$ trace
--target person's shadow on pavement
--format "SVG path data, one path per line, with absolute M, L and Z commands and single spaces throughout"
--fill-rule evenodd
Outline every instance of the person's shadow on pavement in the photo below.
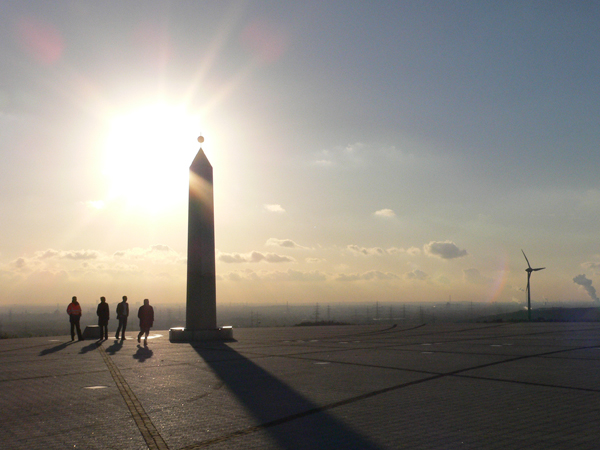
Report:
M 58 345 L 54 347 L 47 349 L 42 350 L 39 354 L 39 356 L 44 356 L 53 353 L 57 352 L 64 349 L 68 346 L 74 343 L 74 341 L 70 341 Z
M 78 353 L 83 354 L 84 354 L 90 351 L 92 351 L 96 349 L 99 345 L 97 342 L 93 342 L 93 343 L 81 348 L 80 352 Z
M 143 347 L 142 346 L 138 344 L 137 346 L 138 350 L 137 351 L 133 356 L 133 358 L 138 360 L 138 362 L 142 363 L 153 356 L 153 351 L 148 348 L 147 346 Z
M 116 339 L 115 338 L 114 344 L 110 346 L 105 349 L 106 352 L 111 355 L 115 355 L 115 353 L 122 349 L 123 345 L 123 341 Z

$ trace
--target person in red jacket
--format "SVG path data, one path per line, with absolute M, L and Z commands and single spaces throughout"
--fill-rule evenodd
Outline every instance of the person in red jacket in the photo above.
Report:
M 143 305 L 139 308 L 138 313 L 138 317 L 140 320 L 140 331 L 137 338 L 139 343 L 142 335 L 145 334 L 144 345 L 147 345 L 147 340 L 149 333 L 150 329 L 153 325 L 154 315 L 153 307 L 149 305 L 149 300 L 145 299 Z
M 77 296 L 73 296 L 72 301 L 67 308 L 67 314 L 69 315 L 71 327 L 71 340 L 73 341 L 75 337 L 75 330 L 76 328 L 78 339 L 79 341 L 83 340 L 80 325 L 80 320 L 82 313 L 81 307 L 77 300 Z

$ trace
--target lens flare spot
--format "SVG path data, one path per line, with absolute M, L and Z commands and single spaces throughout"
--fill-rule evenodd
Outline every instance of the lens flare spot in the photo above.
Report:
M 64 49 L 64 42 L 61 34 L 57 28 L 49 23 L 28 18 L 19 20 L 17 27 L 18 40 L 30 56 L 43 65 L 50 65 L 56 63 L 62 56 Z

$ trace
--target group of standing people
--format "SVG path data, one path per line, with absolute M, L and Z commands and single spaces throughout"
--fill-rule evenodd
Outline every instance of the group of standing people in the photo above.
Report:
M 143 304 L 138 311 L 138 317 L 140 321 L 140 331 L 137 338 L 140 344 L 141 338 L 144 334 L 144 344 L 147 344 L 147 339 L 154 320 L 154 312 L 153 307 L 149 304 L 149 300 L 145 299 Z M 75 332 L 77 332 L 78 340 L 83 340 L 80 325 L 80 321 L 82 314 L 82 310 L 76 296 L 72 296 L 72 301 L 67 308 L 67 314 L 69 315 L 71 327 L 71 340 L 75 340 Z M 118 325 L 115 337 L 117 339 L 125 340 L 125 334 L 129 313 L 129 305 L 127 302 L 127 296 L 123 296 L 121 302 L 117 305 L 116 312 L 118 321 Z M 97 308 L 98 324 L 100 328 L 100 339 L 108 339 L 108 322 L 110 318 L 110 310 L 105 297 L 101 297 Z

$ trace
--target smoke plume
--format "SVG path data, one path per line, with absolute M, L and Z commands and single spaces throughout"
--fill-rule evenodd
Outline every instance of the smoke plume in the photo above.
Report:
M 600 302 L 600 300 L 596 294 L 596 289 L 592 285 L 592 281 L 585 276 L 583 273 L 573 278 L 573 282 L 583 287 L 592 299 L 597 302 Z

